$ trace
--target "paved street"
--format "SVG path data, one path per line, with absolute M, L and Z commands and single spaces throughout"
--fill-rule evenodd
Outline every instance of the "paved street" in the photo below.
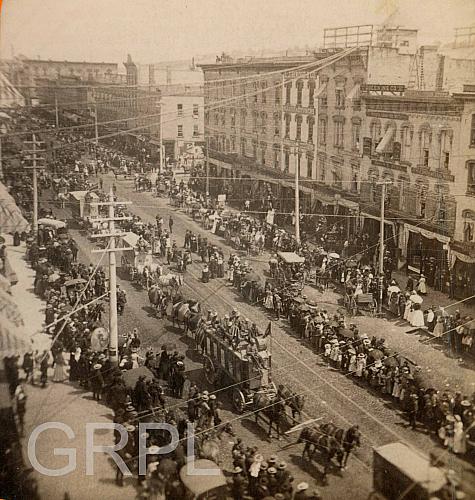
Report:
M 463 476 L 464 482 L 474 484 L 473 468 L 466 463 L 444 452 L 431 437 L 422 432 L 414 432 L 408 428 L 407 420 L 386 400 L 380 398 L 328 366 L 305 345 L 295 338 L 285 322 L 273 322 L 272 330 L 273 376 L 276 383 L 287 383 L 295 391 L 306 395 L 304 418 L 319 418 L 346 427 L 356 423 L 363 432 L 363 446 L 350 461 L 348 472 L 330 474 L 328 487 L 322 487 L 329 499 L 341 497 L 349 487 L 357 486 L 355 498 L 366 498 L 371 489 L 372 447 L 395 441 L 404 441 L 426 452 L 433 451 Z M 410 328 L 388 320 L 359 317 L 354 319 L 362 332 L 387 338 L 390 345 L 404 352 L 414 361 L 425 367 L 437 367 L 436 379 L 440 385 L 447 384 L 452 389 L 460 386 L 465 392 L 473 388 L 470 368 L 446 357 L 442 352 L 404 332 Z M 128 302 L 125 314 L 120 319 L 119 332 L 130 331 L 134 326 L 139 328 L 144 348 L 151 346 L 157 351 L 164 342 L 171 342 L 187 355 L 188 376 L 203 383 L 200 358 L 193 349 L 193 342 L 185 337 L 166 320 L 158 321 L 150 313 L 146 292 L 123 280 L 122 284 L 128 292 Z M 269 320 L 264 310 L 246 304 L 224 280 L 214 280 L 207 284 L 200 282 L 200 265 L 196 263 L 188 268 L 183 289 L 185 296 L 200 300 L 204 308 L 211 308 L 224 315 L 237 305 L 242 314 L 264 330 Z M 255 442 L 264 451 L 276 451 L 292 465 L 292 472 L 296 478 L 319 482 L 319 464 L 310 465 L 300 460 L 301 445 L 294 445 L 295 436 L 281 442 L 267 443 L 262 426 L 256 426 L 251 417 L 239 418 L 229 410 L 230 398 L 224 398 L 225 418 L 232 421 L 237 433 L 248 443 Z M 133 192 L 133 182 L 118 180 L 118 198 L 134 201 L 131 210 L 146 222 L 153 221 L 158 210 L 166 219 L 171 212 L 175 220 L 174 233 L 178 246 L 182 245 L 185 228 L 205 233 L 209 240 L 223 246 L 223 240 L 205 231 L 185 214 L 174 208 L 169 207 L 165 199 L 155 199 L 149 194 Z M 75 231 L 71 231 L 81 247 L 80 258 L 86 262 L 98 260 L 97 254 L 90 254 L 91 243 Z M 308 294 L 312 293 L 332 311 L 338 308 L 338 295 L 330 290 L 321 295 L 309 289 Z M 266 255 L 252 260 L 254 270 L 264 273 L 268 267 Z M 113 179 L 105 179 L 105 186 Z

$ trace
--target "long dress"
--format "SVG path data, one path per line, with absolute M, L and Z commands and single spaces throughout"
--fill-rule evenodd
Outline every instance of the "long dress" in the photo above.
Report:
M 403 317 L 405 320 L 409 320 L 409 318 L 411 310 L 412 302 L 409 300 L 407 300 L 405 306 L 404 314 Z
M 53 381 L 56 382 L 64 382 L 67 378 L 65 367 L 66 362 L 64 358 L 63 353 L 58 353 L 55 359 L 55 368 L 53 377 Z
M 274 304 L 273 295 L 271 291 L 268 291 L 266 296 L 264 304 L 265 308 L 269 310 L 273 310 L 274 308 Z
M 418 327 L 424 327 L 425 325 L 423 311 L 421 310 L 419 305 L 415 304 L 413 312 L 412 311 L 410 322 L 411 326 Z
M 466 449 L 466 439 L 465 432 L 463 428 L 463 423 L 460 421 L 456 421 L 454 424 L 453 448 L 453 452 L 457 454 L 465 454 L 467 450 Z
M 427 294 L 426 282 L 426 278 L 425 277 L 421 277 L 419 280 L 417 288 L 417 291 L 421 294 Z

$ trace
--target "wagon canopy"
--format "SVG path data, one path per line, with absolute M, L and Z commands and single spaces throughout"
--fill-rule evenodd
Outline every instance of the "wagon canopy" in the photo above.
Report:
M 283 260 L 285 263 L 290 264 L 300 264 L 305 262 L 305 258 L 300 256 L 294 252 L 278 252 L 278 254 L 279 258 Z
M 133 232 L 127 232 L 126 234 L 122 236 L 123 247 L 127 248 L 128 247 L 132 249 L 136 247 L 137 243 L 140 238 L 140 236 Z
M 195 460 L 191 463 L 182 467 L 179 474 L 181 480 L 187 489 L 195 495 L 195 497 L 199 497 L 205 493 L 219 488 L 223 488 L 227 486 L 227 481 L 222 471 L 217 464 L 210 460 L 204 459 L 198 459 L 200 460 Z M 205 474 L 201 475 L 193 474 L 193 468 L 203 470 L 212 470 L 213 474 Z

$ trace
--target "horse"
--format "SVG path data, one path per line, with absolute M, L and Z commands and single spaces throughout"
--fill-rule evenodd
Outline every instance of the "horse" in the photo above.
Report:
M 302 454 L 302 458 L 305 458 L 306 453 L 311 461 L 317 449 L 319 450 L 323 459 L 323 479 L 326 483 L 327 474 L 333 459 L 336 457 L 340 464 L 343 456 L 343 450 L 336 438 L 324 433 L 319 426 L 312 427 L 304 427 L 299 436 L 297 443 L 305 442 Z
M 157 284 L 162 287 L 170 287 L 176 289 L 182 284 L 182 277 L 179 275 L 170 273 L 168 274 L 159 276 L 157 280 Z
M 153 284 L 148 290 L 148 296 L 150 304 L 154 309 L 156 313 L 161 312 L 163 301 L 166 296 L 164 292 L 157 284 Z
M 289 406 L 292 412 L 292 416 L 295 420 L 296 414 L 300 419 L 305 402 L 305 396 L 298 394 L 294 392 L 289 388 L 283 385 L 279 385 L 278 389 L 278 393 L 285 402 L 287 406 Z
M 321 431 L 330 436 L 334 437 L 342 448 L 343 452 L 340 462 L 340 467 L 343 471 L 346 467 L 349 456 L 355 447 L 359 447 L 361 444 L 361 433 L 357 425 L 352 426 L 346 430 L 341 428 L 339 428 L 332 423 L 327 423 L 320 426 Z
M 272 425 L 275 423 L 278 439 L 281 440 L 281 432 L 286 415 L 285 408 L 285 404 L 278 395 L 272 397 L 265 393 L 260 392 L 256 392 L 253 398 L 253 407 L 255 415 L 255 421 L 258 422 L 258 418 L 261 411 L 269 420 L 268 438 L 272 439 Z
M 173 326 L 175 326 L 175 320 L 178 326 L 182 323 L 184 328 L 184 333 L 186 334 L 188 330 L 194 332 L 198 326 L 201 319 L 200 308 L 199 302 L 188 300 L 186 301 L 181 301 L 173 304 L 171 312 L 171 317 Z

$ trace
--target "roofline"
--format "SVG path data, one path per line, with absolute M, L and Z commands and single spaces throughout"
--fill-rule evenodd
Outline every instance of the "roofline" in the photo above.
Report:
M 79 61 L 57 60 L 53 60 L 31 59 L 19 59 L 19 61 L 26 63 L 41 63 L 68 64 L 72 64 L 95 65 L 111 65 L 118 66 L 118 63 L 104 62 L 95 62 Z

